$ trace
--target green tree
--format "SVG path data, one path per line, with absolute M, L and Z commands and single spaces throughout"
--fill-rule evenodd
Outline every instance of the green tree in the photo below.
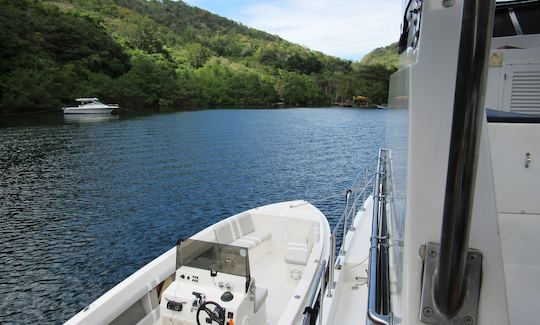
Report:
M 165 110 L 174 105 L 177 98 L 177 81 L 175 71 L 171 63 L 163 60 L 156 60 L 151 55 L 139 54 L 132 58 L 132 67 L 130 71 L 122 76 L 118 81 L 119 103 L 125 107 L 131 107 L 140 110 L 146 110 L 150 109 L 157 110 Z

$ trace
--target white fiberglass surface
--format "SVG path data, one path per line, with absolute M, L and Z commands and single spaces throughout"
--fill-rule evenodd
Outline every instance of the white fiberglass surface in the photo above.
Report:
M 540 280 L 540 256 L 537 252 L 538 244 L 538 232 L 540 229 L 540 215 L 528 214 L 516 214 L 498 213 L 501 236 L 501 241 L 503 252 L 503 256 L 508 305 L 510 322 L 513 324 L 531 324 L 536 323 L 538 319 L 535 313 L 531 313 L 540 303 Z
M 333 318 L 328 321 L 328 324 L 341 324 L 364 323 L 367 310 L 368 293 L 367 280 L 367 275 L 371 227 L 371 218 L 373 211 L 373 201 L 370 197 L 366 203 L 365 210 L 357 215 L 354 221 L 354 231 L 349 232 L 346 245 L 346 255 L 341 269 L 340 282 L 336 288 L 334 301 L 335 311 L 332 312 Z
M 269 324 L 276 324 L 287 306 L 289 301 L 293 296 L 298 280 L 291 279 L 291 270 L 296 269 L 302 272 L 304 268 L 303 266 L 288 264 L 284 263 L 284 252 L 271 252 L 269 251 L 255 263 L 251 265 L 251 276 L 255 279 L 257 287 L 263 287 L 268 289 L 267 307 L 267 320 Z

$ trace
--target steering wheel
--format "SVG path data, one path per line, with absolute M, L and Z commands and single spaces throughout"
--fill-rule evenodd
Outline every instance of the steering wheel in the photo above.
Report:
M 216 322 L 220 325 L 224 325 L 225 323 L 225 309 L 215 302 L 211 301 L 207 301 L 200 305 L 200 306 L 197 311 L 196 315 L 197 325 L 201 325 L 199 318 L 201 311 L 204 311 L 211 320 L 212 322 Z M 215 307 L 213 311 L 208 308 L 207 305 L 214 305 Z

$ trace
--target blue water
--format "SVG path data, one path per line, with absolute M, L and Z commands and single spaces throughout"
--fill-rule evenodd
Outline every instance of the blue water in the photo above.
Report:
M 174 245 L 178 237 L 189 236 L 221 219 L 250 208 L 274 202 L 297 199 L 314 200 L 344 192 L 351 183 L 357 171 L 372 158 L 383 144 L 387 111 L 327 108 L 273 110 L 209 110 L 111 119 L 102 121 L 66 120 L 61 116 L 45 119 L 38 117 L 19 119 L 0 118 L 0 323 L 61 323 L 135 271 Z M 343 199 L 336 197 L 314 204 L 334 222 L 342 211 Z

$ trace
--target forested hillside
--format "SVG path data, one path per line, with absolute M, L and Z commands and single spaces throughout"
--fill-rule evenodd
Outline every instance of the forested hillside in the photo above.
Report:
M 26 0 L 0 0 L 0 112 L 17 112 L 56 109 L 78 97 L 96 96 L 107 102 L 115 102 L 124 107 L 137 110 L 172 110 L 199 106 L 248 105 L 269 105 L 280 100 L 290 105 L 320 105 L 351 98 L 355 95 L 369 96 L 374 103 L 386 102 L 389 75 L 395 70 L 395 64 L 374 58 L 360 62 L 352 62 L 325 55 L 288 42 L 280 38 L 242 25 L 178 1 L 114 0 L 58 0 L 48 1 Z
M 374 50 L 365 56 L 360 62 L 360 64 L 375 65 L 382 65 L 389 69 L 397 69 L 399 64 L 398 45 L 397 42 L 392 44 L 385 47 L 378 48 Z

